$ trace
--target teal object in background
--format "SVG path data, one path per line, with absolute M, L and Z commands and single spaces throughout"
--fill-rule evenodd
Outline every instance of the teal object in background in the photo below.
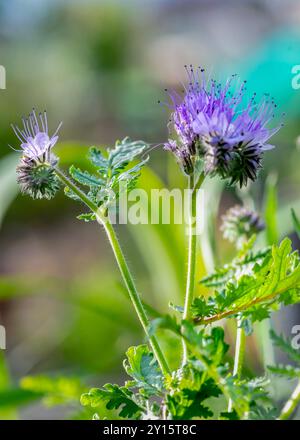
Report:
M 269 93 L 274 99 L 282 111 L 286 112 L 289 118 L 300 116 L 300 88 L 295 90 L 292 86 L 292 79 L 296 75 L 292 73 L 292 68 L 300 64 L 300 33 L 289 29 L 282 29 L 271 36 L 267 39 L 251 53 L 244 55 L 240 66 L 236 64 L 229 69 L 239 73 L 242 79 L 246 79 L 251 86 L 249 93 L 257 92 L 258 98 L 265 93 Z

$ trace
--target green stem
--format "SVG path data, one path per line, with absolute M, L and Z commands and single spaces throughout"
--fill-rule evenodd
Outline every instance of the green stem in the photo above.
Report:
M 279 417 L 277 418 L 280 420 L 286 420 L 290 418 L 297 406 L 300 402 L 300 381 L 299 379 L 298 383 L 291 396 L 284 406 Z
M 130 272 L 123 253 L 121 248 L 117 237 L 113 227 L 110 222 L 106 219 L 107 220 L 100 219 L 106 231 L 108 237 L 125 284 L 127 288 L 129 295 L 139 319 L 142 326 L 148 338 L 153 351 L 163 373 L 166 374 L 171 374 L 165 358 L 162 352 L 157 340 L 155 336 L 150 336 L 148 328 L 149 328 L 149 321 L 139 295 L 136 289 L 132 276 Z
M 237 323 L 236 345 L 235 352 L 233 375 L 234 376 L 238 379 L 240 379 L 242 371 L 244 359 L 245 351 L 245 345 L 246 337 L 244 328 L 242 327 L 242 323 L 240 318 L 238 318 Z M 233 407 L 233 403 L 231 399 L 229 402 L 228 408 L 228 412 L 231 412 Z
M 107 217 L 99 213 L 97 205 L 92 202 L 81 189 L 80 189 L 59 169 L 55 167 L 55 172 L 62 182 L 68 187 L 96 214 L 98 222 L 103 225 L 108 237 L 121 273 L 129 294 L 129 295 L 146 335 L 149 339 L 150 344 L 157 360 L 164 375 L 170 374 L 170 370 L 156 338 L 155 336 L 150 336 L 148 328 L 149 326 L 149 322 L 145 310 L 135 286 L 134 282 L 118 240 L 113 227 Z
M 195 220 L 197 212 L 197 190 L 200 189 L 204 179 L 204 173 L 202 173 L 196 182 L 194 174 L 188 177 L 188 188 L 191 192 L 190 199 L 189 214 L 188 237 L 188 268 L 186 286 L 185 299 L 183 315 L 183 320 L 187 320 L 190 319 L 190 311 L 193 300 L 195 284 L 196 261 L 197 241 L 197 231 L 195 230 L 196 224 Z M 186 364 L 188 356 L 188 351 L 186 341 L 182 338 L 183 355 L 182 362 L 182 366 Z
M 88 197 L 81 189 L 77 187 L 77 185 L 72 182 L 72 180 L 67 177 L 59 168 L 55 167 L 55 171 L 60 180 L 78 196 L 82 201 L 84 203 L 95 213 L 97 213 L 98 209 L 97 205 L 92 202 Z

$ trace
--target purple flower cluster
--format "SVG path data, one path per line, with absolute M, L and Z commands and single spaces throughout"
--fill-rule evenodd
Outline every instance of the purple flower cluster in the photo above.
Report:
M 255 102 L 255 93 L 245 106 L 245 82 L 239 84 L 236 80 L 236 75 L 232 75 L 223 86 L 212 79 L 207 79 L 203 69 L 187 68 L 189 83 L 184 89 L 182 94 L 175 92 L 169 92 L 172 113 L 170 123 L 177 136 L 177 140 L 170 139 L 164 148 L 174 153 L 186 174 L 193 174 L 196 158 L 203 159 L 205 174 L 218 175 L 222 178 L 229 178 L 231 184 L 238 183 L 242 186 L 247 184 L 248 179 L 254 181 L 261 164 L 264 151 L 274 148 L 267 141 L 279 130 L 280 126 L 272 129 L 266 127 L 273 117 L 274 102 L 265 96 L 258 106 Z
M 22 118 L 23 125 L 21 129 L 16 126 L 12 125 L 13 130 L 21 143 L 21 148 L 19 151 L 23 154 L 17 167 L 17 180 L 23 193 L 29 194 L 32 198 L 52 198 L 60 187 L 59 181 L 55 173 L 54 168 L 58 161 L 57 157 L 51 152 L 58 139 L 57 134 L 61 124 L 58 127 L 54 134 L 50 137 L 48 133 L 47 112 L 41 113 L 37 116 L 34 109 L 27 118 Z

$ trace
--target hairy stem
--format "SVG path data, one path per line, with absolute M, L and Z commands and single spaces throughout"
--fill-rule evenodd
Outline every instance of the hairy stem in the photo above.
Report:
M 139 319 L 142 326 L 148 338 L 153 351 L 163 373 L 166 374 L 171 374 L 165 358 L 163 354 L 156 338 L 154 335 L 150 336 L 148 331 L 149 325 L 149 321 L 139 295 L 136 288 L 131 274 L 127 264 L 114 229 L 109 220 L 100 219 L 100 221 L 103 225 L 107 234 L 117 262 L 124 281 L 128 291 L 129 295 Z
M 234 363 L 233 376 L 240 380 L 242 371 L 245 351 L 245 343 L 246 337 L 244 328 L 242 327 L 242 323 L 240 318 L 238 318 L 237 321 L 236 345 L 235 350 L 235 356 Z M 228 407 L 228 412 L 231 412 L 233 407 L 233 403 L 231 399 L 230 399 Z
M 90 210 L 96 213 L 98 209 L 97 205 L 93 203 L 85 193 L 79 188 L 77 186 L 74 182 L 62 172 L 59 168 L 55 167 L 55 171 L 60 180 L 69 188 L 71 189 L 73 193 L 77 195 L 82 201 L 82 202 L 86 204 Z
M 99 209 L 78 186 L 58 168 L 55 168 L 55 172 L 62 182 L 76 194 L 90 209 L 90 210 L 96 214 L 98 222 L 103 225 L 107 234 L 122 276 L 128 291 L 129 296 L 132 302 L 141 324 L 149 341 L 155 356 L 159 364 L 163 374 L 170 374 L 170 370 L 157 340 L 155 336 L 150 336 L 148 331 L 149 323 L 145 310 L 135 286 L 133 279 L 113 227 L 107 217 L 99 213 Z
M 290 417 L 293 413 L 300 402 L 300 381 L 299 379 L 298 383 L 291 396 L 284 406 L 279 417 L 277 418 L 280 420 L 286 420 L 290 418 Z
M 194 174 L 189 177 L 189 183 L 188 187 L 190 191 L 189 219 L 188 232 L 188 266 L 186 286 L 184 309 L 183 316 L 183 320 L 190 319 L 190 311 L 193 300 L 195 284 L 196 261 L 197 239 L 196 223 L 197 205 L 197 191 L 201 186 L 203 182 L 204 178 L 203 172 L 196 181 Z M 188 354 L 187 346 L 184 339 L 182 339 L 183 353 L 182 365 L 186 365 Z

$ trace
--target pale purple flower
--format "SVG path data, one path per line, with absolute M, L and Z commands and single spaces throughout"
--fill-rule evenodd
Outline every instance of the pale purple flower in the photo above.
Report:
M 12 125 L 13 130 L 20 141 L 21 151 L 24 157 L 43 163 L 51 161 L 51 150 L 58 140 L 58 135 L 57 135 L 62 123 L 60 123 L 54 134 L 50 138 L 48 131 L 48 125 L 46 112 L 40 113 L 37 117 L 35 110 L 32 111 L 27 118 L 23 117 L 22 119 L 23 127 L 20 129 L 19 127 Z
M 22 154 L 21 158 L 16 170 L 17 174 L 17 181 L 20 186 L 21 192 L 27 194 L 36 199 L 44 198 L 48 199 L 53 198 L 61 185 L 55 172 L 55 167 L 59 159 L 51 152 L 58 139 L 57 133 L 62 123 L 60 123 L 54 134 L 50 137 L 48 131 L 47 117 L 46 112 L 41 113 L 37 116 L 34 109 L 27 118 L 22 118 L 23 125 L 22 128 L 12 125 L 13 130 L 21 143 L 20 145 L 21 149 L 19 150 Z

